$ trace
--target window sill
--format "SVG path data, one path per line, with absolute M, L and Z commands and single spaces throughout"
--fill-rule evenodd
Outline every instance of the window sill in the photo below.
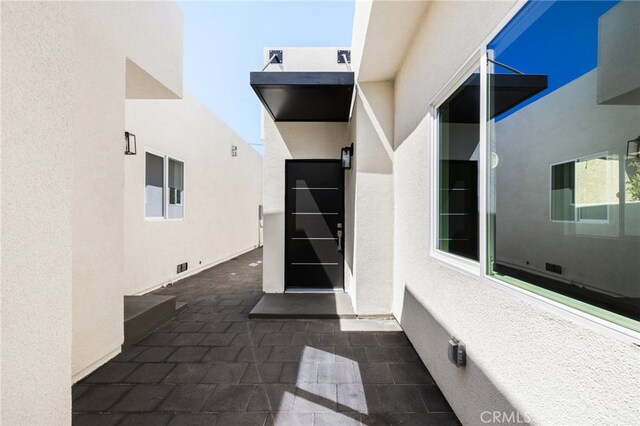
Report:
M 471 260 L 435 249 L 431 253 L 431 257 L 445 264 L 475 277 L 481 277 L 481 270 L 479 262 Z

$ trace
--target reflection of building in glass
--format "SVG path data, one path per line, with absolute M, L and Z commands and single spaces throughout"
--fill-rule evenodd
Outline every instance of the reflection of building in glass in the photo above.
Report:
M 491 126 L 495 139 L 495 152 L 501 159 L 494 176 L 495 210 L 495 270 L 584 300 L 602 302 L 612 310 L 638 316 L 638 306 L 633 300 L 640 297 L 640 238 L 640 203 L 632 197 L 629 160 L 625 160 L 627 141 L 640 133 L 640 68 L 627 55 L 628 36 L 634 31 L 630 26 L 640 10 L 640 4 L 623 3 L 608 10 L 598 20 L 598 45 L 592 45 L 588 55 L 597 56 L 597 67 L 583 73 L 576 69 L 571 80 L 551 90 L 522 108 L 502 117 Z M 535 56 L 529 56 L 520 63 L 509 63 L 520 70 L 550 67 L 545 73 L 571 75 L 571 65 L 559 60 L 554 64 L 544 63 Z M 522 29 L 520 37 L 535 39 L 536 26 Z M 543 13 L 560 15 L 563 10 L 552 7 Z M 562 5 L 569 10 L 572 5 Z

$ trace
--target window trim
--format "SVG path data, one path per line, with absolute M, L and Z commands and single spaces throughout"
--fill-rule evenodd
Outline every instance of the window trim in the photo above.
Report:
M 163 217 L 146 217 L 146 200 L 145 185 L 143 185 L 142 212 L 145 222 L 160 222 L 183 221 L 186 216 L 186 206 L 185 195 L 186 191 L 185 168 L 185 161 L 175 156 L 170 155 L 154 148 L 145 147 L 144 151 L 145 155 L 144 166 L 144 173 L 146 173 L 146 154 L 148 153 L 163 158 Z M 168 175 L 169 159 L 183 163 L 183 179 L 182 202 L 183 214 L 181 218 L 168 218 L 169 196 Z
M 466 275 L 471 275 L 478 278 L 480 283 L 505 292 L 533 304 L 541 309 L 548 310 L 588 328 L 598 333 L 626 343 L 640 345 L 640 322 L 597 307 L 510 277 L 498 277 L 490 275 L 489 260 L 488 214 L 489 176 L 488 163 L 489 147 L 487 142 L 489 133 L 487 114 L 487 60 L 490 53 L 486 46 L 506 27 L 529 0 L 519 0 L 463 63 L 459 68 L 428 103 L 427 114 L 430 162 L 430 223 L 429 256 L 446 267 L 451 267 Z M 437 250 L 437 206 L 438 182 L 437 177 L 438 122 L 437 108 L 452 94 L 477 67 L 479 61 L 480 68 L 480 103 L 479 180 L 479 263 Z
M 166 187 L 167 193 L 165 206 L 166 208 L 165 220 L 170 221 L 180 221 L 184 220 L 185 216 L 186 205 L 185 198 L 185 190 L 186 186 L 185 179 L 185 161 L 174 156 L 168 155 L 165 157 L 166 175 Z M 169 160 L 173 160 L 182 163 L 182 179 L 183 187 L 181 197 L 181 204 L 174 204 L 182 207 L 182 218 L 169 218 L 168 215 L 170 201 L 169 188 Z
M 482 52 L 478 49 L 453 76 L 438 93 L 429 104 L 428 115 L 431 142 L 430 157 L 431 184 L 430 203 L 431 218 L 430 223 L 430 256 L 464 271 L 474 276 L 482 276 L 482 256 L 483 246 L 481 237 L 483 230 L 483 208 L 482 204 L 483 190 L 482 167 L 479 163 L 482 159 L 482 146 L 478 147 L 480 154 L 478 169 L 479 225 L 478 229 L 479 235 L 479 260 L 476 261 L 443 251 L 438 248 L 439 228 L 439 194 L 439 116 L 438 109 L 477 69 L 481 68 Z M 479 132 L 482 136 L 482 124 Z M 480 116 L 482 117 L 482 110 Z

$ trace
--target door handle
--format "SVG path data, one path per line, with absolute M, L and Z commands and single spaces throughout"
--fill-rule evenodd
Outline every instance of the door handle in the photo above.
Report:
M 337 228 L 338 247 L 338 251 L 341 252 L 342 250 L 342 232 L 343 234 L 342 227 L 342 223 L 338 223 L 337 226 L 338 230 Z

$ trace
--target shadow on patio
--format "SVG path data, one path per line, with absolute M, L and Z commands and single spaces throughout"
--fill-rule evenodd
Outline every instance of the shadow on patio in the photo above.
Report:
M 403 332 L 394 320 L 339 320 L 249 319 L 248 313 L 261 297 L 261 248 L 207 270 L 154 293 L 176 296 L 178 300 L 190 302 L 186 311 L 94 372 L 73 387 L 73 422 L 77 425 L 117 424 L 156 425 L 311 425 L 460 424 Z

